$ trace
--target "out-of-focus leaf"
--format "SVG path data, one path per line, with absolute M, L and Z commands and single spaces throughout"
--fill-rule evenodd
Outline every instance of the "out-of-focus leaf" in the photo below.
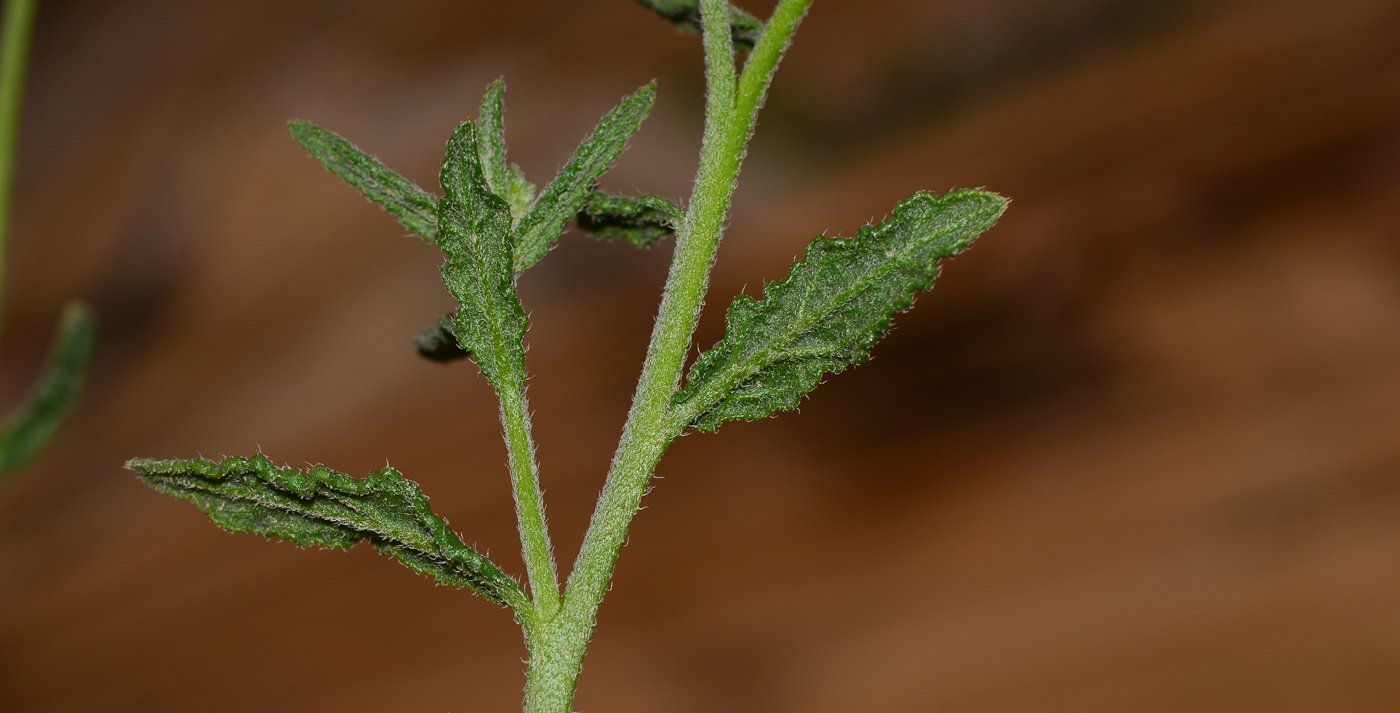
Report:
M 97 337 L 96 319 L 90 309 L 81 303 L 72 303 L 66 308 L 58 326 L 47 364 L 27 400 L 0 425 L 0 478 L 29 463 L 54 438 L 62 423 L 78 400 L 86 372 L 95 348 Z
M 594 191 L 577 215 L 578 228 L 604 240 L 626 240 L 641 248 L 649 248 L 661 239 L 675 232 L 684 216 L 684 212 L 678 205 L 658 196 L 644 195 L 638 198 L 625 197 Z
M 453 315 L 444 315 L 437 324 L 422 331 L 415 339 L 415 346 L 420 356 L 433 361 L 446 363 L 470 357 L 470 352 L 460 346 L 452 329 Z
M 680 30 L 691 33 L 701 33 L 702 23 L 699 6 L 699 0 L 638 0 L 639 4 L 651 9 L 663 18 L 671 22 Z M 732 38 L 736 49 L 745 52 L 753 50 L 761 36 L 764 28 L 764 23 L 748 13 L 735 7 L 731 3 L 729 7 Z

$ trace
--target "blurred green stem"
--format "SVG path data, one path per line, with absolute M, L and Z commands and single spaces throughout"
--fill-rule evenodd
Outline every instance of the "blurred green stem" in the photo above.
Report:
M 4 295 L 4 278 L 6 267 L 14 168 L 26 71 L 37 4 L 37 0 L 7 0 L 3 31 L 3 45 L 0 49 L 0 315 L 3 315 Z

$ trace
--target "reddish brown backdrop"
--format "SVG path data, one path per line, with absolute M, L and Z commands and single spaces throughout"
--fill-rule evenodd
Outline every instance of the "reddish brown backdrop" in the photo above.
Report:
M 983 185 L 1015 199 L 1008 216 L 926 294 L 863 368 L 830 378 L 798 413 L 683 439 L 669 452 L 623 556 L 579 689 L 577 709 L 587 712 L 1400 711 L 1400 2 L 1376 0 L 884 0 L 818 0 L 777 82 L 744 172 L 699 341 L 716 340 L 728 296 L 780 276 L 815 232 L 851 232 L 916 190 Z M 358 475 L 390 462 L 421 483 L 453 525 L 513 571 L 521 570 L 492 394 L 472 367 L 419 361 L 410 340 L 452 303 L 436 277 L 440 257 L 307 158 L 286 134 L 285 121 L 302 117 L 335 129 L 429 186 L 446 138 L 496 76 L 507 77 L 509 146 L 533 178 L 547 180 L 604 110 L 641 83 L 658 80 L 658 106 L 605 186 L 684 198 L 699 146 L 699 45 L 625 0 L 558 2 L 49 0 L 40 15 L 23 136 L 0 368 L 0 396 L 8 409 L 34 374 L 63 300 L 81 295 L 100 312 L 104 336 L 83 406 L 39 466 L 0 487 L 0 709 L 7 711 L 518 711 L 524 646 L 504 610 L 406 571 L 368 551 L 307 551 L 216 530 L 192 506 L 156 494 L 120 468 L 125 458 L 264 453 L 283 463 L 321 462 Z M 625 413 L 671 248 L 642 253 L 572 235 L 523 280 L 542 474 L 562 561 L 571 562 Z

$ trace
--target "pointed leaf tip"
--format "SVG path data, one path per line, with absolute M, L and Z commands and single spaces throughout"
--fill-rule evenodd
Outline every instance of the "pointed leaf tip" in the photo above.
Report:
M 508 163 L 506 146 L 504 121 L 506 85 L 501 78 L 490 85 L 483 97 L 477 124 L 478 144 L 483 175 L 490 190 L 509 205 L 513 224 L 526 214 L 535 198 L 536 187 L 526 179 L 523 170 L 517 165 Z
M 588 200 L 597 181 L 615 162 L 652 108 L 656 95 L 655 83 L 640 88 L 605 116 L 593 132 L 580 146 L 556 178 L 543 191 L 514 231 L 514 268 L 517 275 L 546 255 L 553 242 L 562 234 L 565 222 L 576 216 Z
M 288 126 L 292 136 L 308 153 L 326 168 L 360 191 L 366 197 L 397 217 L 403 226 L 429 242 L 436 242 L 438 234 L 436 211 L 436 198 L 386 166 L 339 135 L 306 121 L 291 121 Z
M 509 204 L 512 191 L 510 168 L 507 163 L 504 133 L 504 108 L 505 86 L 503 80 L 497 79 L 488 89 L 483 97 L 477 124 L 479 158 L 484 178 L 490 190 Z

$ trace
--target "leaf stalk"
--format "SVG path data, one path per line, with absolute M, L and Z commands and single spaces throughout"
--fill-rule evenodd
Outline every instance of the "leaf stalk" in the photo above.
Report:
M 545 515 L 534 450 L 528 404 L 523 382 L 499 391 L 501 419 L 505 434 L 518 524 L 530 588 L 538 618 L 543 621 L 549 621 L 559 609 L 561 602 L 555 563 Z

